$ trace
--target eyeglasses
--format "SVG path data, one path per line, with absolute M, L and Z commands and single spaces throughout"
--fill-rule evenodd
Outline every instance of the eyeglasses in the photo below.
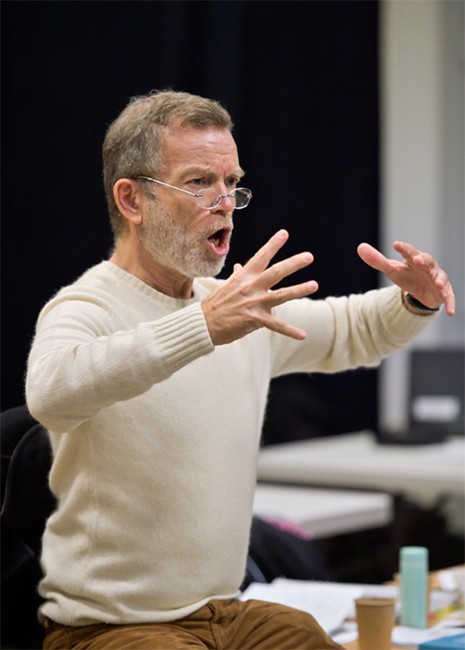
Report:
M 210 210 L 215 209 L 221 202 L 225 198 L 232 198 L 235 203 L 234 209 L 239 210 L 247 207 L 252 197 L 252 191 L 246 188 L 236 188 L 227 194 L 216 194 L 214 188 L 210 188 L 202 191 L 202 193 L 194 193 L 147 176 L 141 175 L 133 178 L 133 180 L 144 180 L 170 188 L 191 196 L 195 198 L 199 207 Z

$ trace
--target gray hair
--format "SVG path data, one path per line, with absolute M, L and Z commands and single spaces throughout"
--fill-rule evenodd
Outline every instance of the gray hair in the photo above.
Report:
M 132 98 L 126 107 L 108 128 L 103 145 L 103 178 L 111 225 L 116 239 L 123 232 L 126 222 L 118 210 L 113 194 L 113 186 L 119 178 L 133 177 L 139 175 L 157 175 L 163 167 L 163 134 L 165 129 L 175 124 L 181 126 L 190 126 L 200 129 L 211 127 L 225 128 L 231 132 L 233 127 L 232 119 L 226 109 L 221 106 L 219 102 L 188 93 L 169 90 L 161 90 Z

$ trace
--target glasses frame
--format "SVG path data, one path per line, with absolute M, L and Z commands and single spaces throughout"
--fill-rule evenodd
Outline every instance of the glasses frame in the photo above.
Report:
M 234 198 L 234 193 L 238 191 L 244 192 L 248 199 L 245 205 L 233 208 L 236 210 L 240 210 L 245 208 L 248 206 L 253 195 L 251 190 L 243 187 L 233 189 L 231 193 L 225 194 L 218 194 L 212 205 L 208 207 L 202 206 L 198 206 L 203 209 L 212 210 L 218 206 L 224 198 Z M 196 199 L 200 199 L 204 198 L 204 195 L 200 193 L 195 193 L 178 187 L 158 180 L 149 176 L 139 175 L 133 178 L 133 180 L 145 180 L 168 188 L 173 189 L 193 197 Z

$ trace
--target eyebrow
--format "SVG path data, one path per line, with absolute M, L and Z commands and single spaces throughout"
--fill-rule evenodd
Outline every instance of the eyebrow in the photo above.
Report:
M 186 168 L 182 174 L 183 179 L 188 176 L 206 176 L 212 177 L 217 176 L 207 167 L 194 166 Z M 241 179 L 245 175 L 245 171 L 240 167 L 238 167 L 230 174 L 227 176 L 235 176 Z

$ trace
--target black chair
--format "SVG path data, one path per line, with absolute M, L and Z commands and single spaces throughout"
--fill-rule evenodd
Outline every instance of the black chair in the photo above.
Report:
M 55 499 L 48 487 L 48 475 L 51 464 L 51 450 L 47 431 L 33 419 L 24 405 L 5 411 L 1 414 L 1 454 L 2 472 L 1 495 L 2 502 L 1 515 L 2 554 L 1 561 L 1 584 L 2 606 L 1 616 L 2 648 L 35 650 L 42 647 L 43 631 L 36 616 L 41 600 L 36 587 L 42 576 L 40 562 L 41 540 L 46 520 L 55 507 Z
M 324 581 L 329 579 L 329 575 L 323 555 L 309 534 L 295 525 L 290 525 L 288 521 L 263 517 L 254 516 L 252 522 L 249 550 L 245 578 L 241 589 L 243 590 L 252 582 L 272 582 L 275 578 L 285 577 L 291 579 Z

